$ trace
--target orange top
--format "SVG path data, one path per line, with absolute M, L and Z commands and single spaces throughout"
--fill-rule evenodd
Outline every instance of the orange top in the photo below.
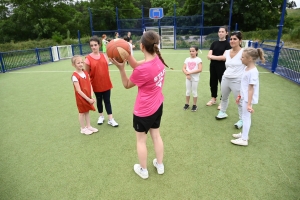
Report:
M 108 66 L 107 62 L 105 58 L 104 54 L 100 53 L 100 59 L 95 59 L 89 55 L 86 58 L 89 60 L 90 64 L 90 74 L 91 82 L 93 89 L 94 92 L 103 92 L 109 90 L 113 87 L 110 78 Z
M 87 101 L 77 92 L 75 87 L 73 83 L 75 93 L 76 101 L 76 102 L 78 109 L 79 113 L 83 113 L 88 112 L 91 110 L 95 111 L 95 107 Z M 83 93 L 87 95 L 89 97 L 91 97 L 91 86 L 89 77 L 87 72 L 86 71 L 82 71 L 85 73 L 86 77 L 87 78 L 83 78 L 76 72 L 74 72 L 73 75 L 74 76 L 77 78 L 81 89 Z

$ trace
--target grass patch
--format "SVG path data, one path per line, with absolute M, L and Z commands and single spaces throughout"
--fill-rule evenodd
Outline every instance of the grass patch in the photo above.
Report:
M 71 77 L 73 70 L 69 60 L 65 60 L 6 73 L 0 75 L 0 83 L 2 87 L 0 91 L 1 134 L 0 155 L 0 199 L 39 199 L 192 199 L 298 199 L 300 195 L 300 147 L 299 108 L 300 90 L 299 86 L 260 67 L 260 102 L 254 108 L 250 133 L 251 140 L 248 147 L 241 147 L 230 144 L 231 134 L 239 132 L 233 125 L 238 119 L 237 107 L 232 96 L 228 108 L 229 119 L 218 121 L 214 118 L 218 111 L 215 106 L 210 107 L 204 106 L 210 97 L 209 86 L 209 63 L 206 58 L 207 50 L 199 55 L 203 60 L 203 68 L 198 89 L 198 112 L 182 111 L 185 100 L 185 78 L 181 70 L 185 58 L 189 56 L 189 50 L 162 50 L 162 55 L 169 66 L 175 70 L 167 70 L 164 91 L 165 100 L 161 131 L 165 146 L 165 175 L 158 175 L 151 164 L 154 154 L 152 143 L 148 140 L 148 160 L 149 180 L 143 180 L 134 173 L 132 165 L 138 162 L 135 147 L 135 135 L 132 126 L 132 111 L 137 89 L 124 90 L 116 66 L 110 66 L 110 73 L 114 87 L 112 91 L 112 105 L 114 117 L 120 126 L 115 129 L 105 123 L 100 126 L 96 126 L 97 112 L 91 112 L 92 125 L 99 128 L 99 132 L 90 136 L 79 134 L 79 123 Z M 143 58 L 143 54 L 137 51 L 133 53 L 138 60 Z M 128 75 L 132 71 L 128 65 Z

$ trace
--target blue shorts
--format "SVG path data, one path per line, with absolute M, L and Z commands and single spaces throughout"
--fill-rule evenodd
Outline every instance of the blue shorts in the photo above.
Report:
M 163 104 L 161 104 L 161 105 L 157 111 L 153 114 L 149 116 L 145 117 L 141 117 L 134 115 L 133 116 L 133 128 L 134 128 L 136 132 L 145 132 L 147 135 L 147 133 L 151 127 L 152 128 L 156 129 L 160 127 L 161 118 L 163 113 Z

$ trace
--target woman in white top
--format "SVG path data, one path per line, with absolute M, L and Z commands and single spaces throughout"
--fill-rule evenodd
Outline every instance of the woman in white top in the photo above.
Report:
M 239 96 L 240 90 L 241 79 L 245 66 L 241 61 L 243 50 L 241 46 L 242 40 L 242 36 L 241 32 L 237 31 L 232 33 L 230 37 L 230 46 L 233 48 L 225 51 L 223 56 L 224 56 L 226 60 L 225 64 L 226 68 L 222 78 L 221 91 L 222 95 L 221 104 L 221 109 L 215 119 L 223 119 L 227 117 L 226 111 L 228 106 L 230 92 L 234 93 L 233 94 L 235 99 Z M 242 108 L 241 104 L 238 104 L 239 120 L 238 122 L 234 124 L 236 128 L 240 129 L 243 125 L 242 118 Z

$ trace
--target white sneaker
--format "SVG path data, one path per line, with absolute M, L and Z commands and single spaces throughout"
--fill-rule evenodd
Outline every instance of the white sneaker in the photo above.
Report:
M 108 121 L 108 124 L 114 127 L 118 127 L 118 123 L 112 118 L 112 119 Z
M 219 110 L 218 116 L 217 114 L 216 119 L 223 119 L 229 116 L 224 112 L 220 111 Z
M 104 116 L 100 116 L 98 119 L 97 123 L 98 125 L 102 125 L 104 121 Z
M 242 137 L 242 133 L 241 132 L 237 134 L 232 134 L 232 138 L 233 137 L 237 139 Z
M 143 171 L 140 165 L 141 164 L 135 164 L 134 166 L 134 170 L 136 174 L 140 176 L 141 178 L 146 179 L 149 177 L 148 171 Z
M 95 128 L 91 126 L 87 128 L 89 130 L 93 132 L 94 133 L 98 132 L 98 129 Z
M 248 140 L 244 140 L 241 138 L 237 138 L 239 139 L 231 140 L 231 143 L 242 146 L 247 146 L 248 144 Z
M 87 135 L 91 135 L 93 132 L 86 127 L 82 129 L 82 127 L 80 132 L 83 134 Z
M 158 174 L 164 174 L 164 167 L 163 163 L 161 167 L 158 167 L 157 159 L 156 158 L 153 160 L 153 164 L 154 166 L 157 170 Z

